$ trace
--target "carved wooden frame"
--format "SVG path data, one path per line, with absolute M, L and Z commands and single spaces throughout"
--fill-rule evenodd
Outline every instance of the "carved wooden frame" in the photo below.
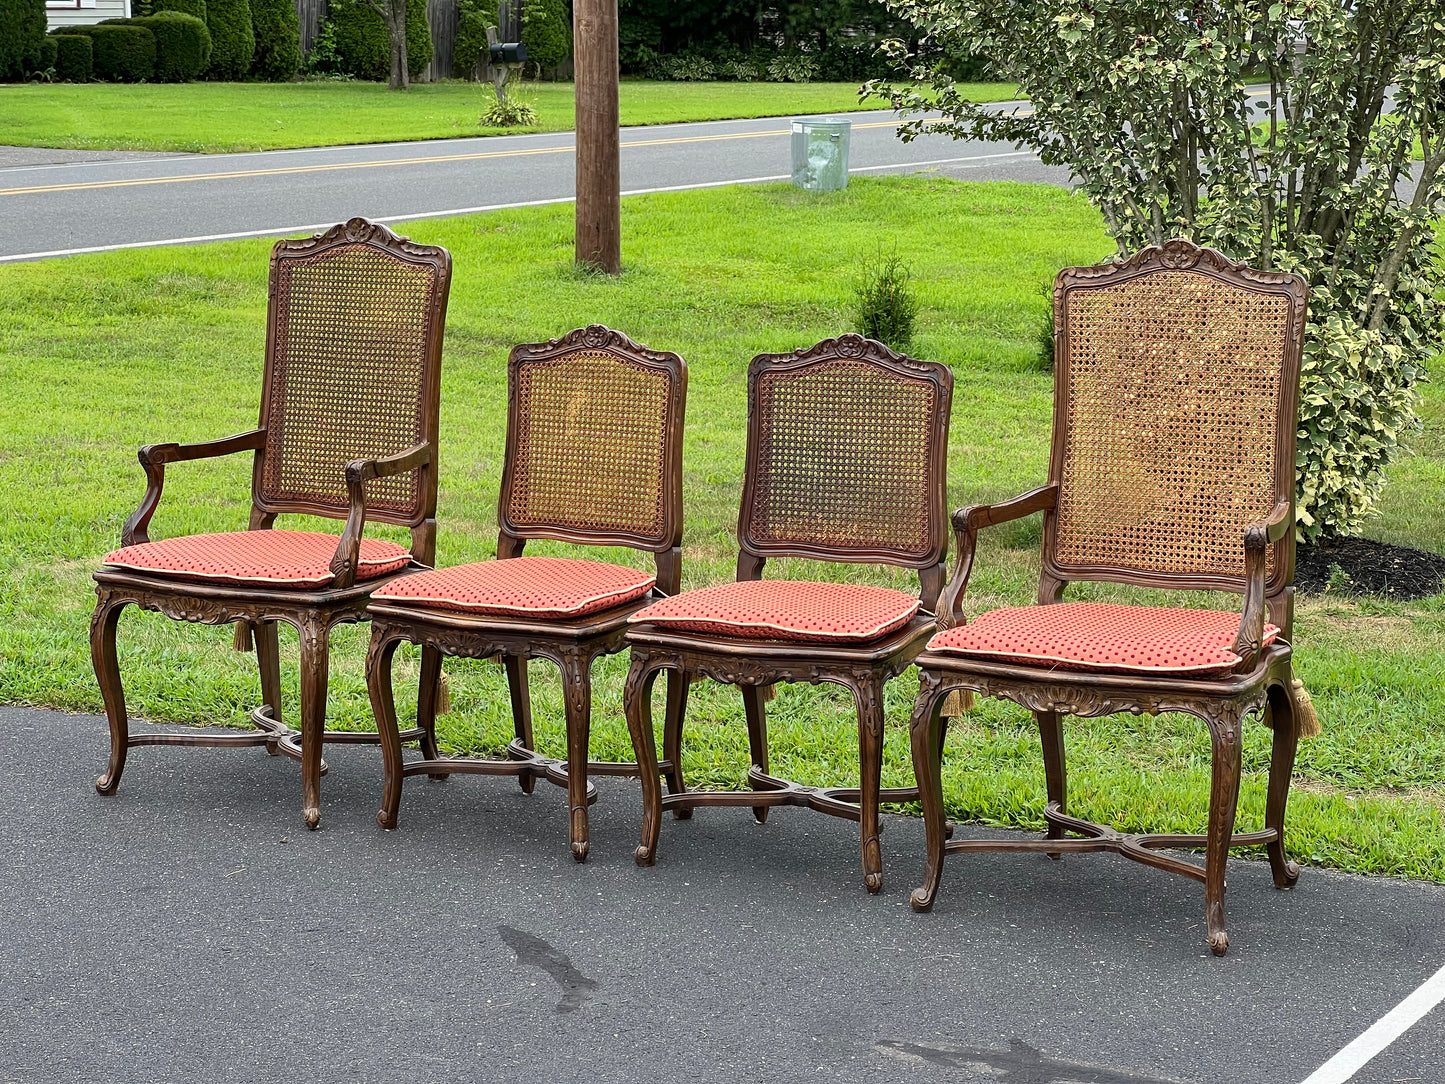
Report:
M 602 325 L 590 325 L 544 343 L 518 345 L 510 352 L 508 372 L 508 434 L 498 513 L 498 560 L 521 557 L 528 539 L 543 538 L 583 544 L 621 545 L 653 552 L 658 582 L 652 597 L 574 619 L 536 620 L 484 617 L 379 599 L 367 608 L 373 629 L 367 664 L 368 687 L 382 745 L 385 770 L 383 805 L 376 818 L 383 830 L 396 828 L 404 778 L 422 774 L 439 780 L 453 773 L 515 776 L 524 792 L 531 793 L 538 777 L 568 789 L 570 849 L 576 860 L 585 861 L 590 849 L 589 807 L 597 795 L 588 775 L 638 775 L 637 764 L 590 760 L 591 668 L 596 658 L 624 650 L 627 618 L 657 597 L 676 593 L 680 585 L 682 517 L 681 444 L 685 418 L 687 365 L 677 353 L 651 350 Z M 669 373 L 671 389 L 667 410 L 663 485 L 665 522 L 657 536 L 615 532 L 582 532 L 554 525 L 516 525 L 508 516 L 519 425 L 518 374 L 526 363 L 583 351 L 603 351 L 624 361 Z M 434 746 L 424 748 L 424 759 L 404 762 L 401 744 L 408 734 L 399 731 L 392 688 L 392 664 L 395 651 L 404 641 L 423 645 L 422 688 L 439 675 L 443 656 L 500 658 L 507 672 L 515 735 L 504 759 L 441 757 Z M 535 751 L 527 665 L 533 657 L 554 661 L 562 672 L 569 752 L 566 761 L 545 757 Z M 678 726 L 685 710 L 689 680 L 680 675 L 668 681 L 668 727 Z M 671 758 L 661 766 L 672 790 L 682 790 L 681 761 Z M 419 710 L 418 727 L 430 735 L 434 717 Z
M 698 806 L 749 806 L 760 824 L 774 805 L 798 805 L 859 822 L 861 859 L 866 887 L 875 894 L 882 887 L 879 802 L 907 802 L 920 796 L 916 787 L 881 789 L 884 684 L 908 668 L 935 628 L 932 614 L 922 612 L 901 629 L 864 643 L 837 644 L 733 638 L 635 624 L 625 637 L 632 653 L 624 703 L 636 759 L 641 769 L 643 825 L 634 860 L 643 867 L 655 863 L 663 809 L 671 809 L 677 819 L 687 819 Z M 944 517 L 946 456 L 953 373 L 945 366 L 907 358 L 874 341 L 850 334 L 789 353 L 758 355 L 748 371 L 749 419 L 744 487 L 740 511 L 737 581 L 761 579 L 769 556 L 793 556 L 850 563 L 887 563 L 919 570 L 922 608 L 932 610 L 943 583 L 947 536 Z M 798 544 L 757 543 L 751 530 L 759 465 L 757 394 L 759 379 L 766 373 L 796 371 L 841 357 L 860 360 L 901 377 L 932 383 L 938 398 L 933 454 L 927 465 L 936 532 L 924 557 L 885 549 L 847 549 Z M 669 684 L 669 717 L 664 726 L 664 766 L 673 765 L 678 784 L 662 795 L 651 713 L 651 689 L 661 670 L 688 680 L 703 677 L 739 686 L 745 705 L 751 758 L 748 791 L 687 791 L 681 780 L 682 711 L 673 719 Z M 772 685 L 779 682 L 834 683 L 852 690 L 859 717 L 860 786 L 809 788 L 768 773 L 766 706 Z
M 377 734 L 325 731 L 330 629 L 339 624 L 364 620 L 369 593 L 396 576 L 429 566 L 434 557 L 437 489 L 435 454 L 438 426 L 441 353 L 452 262 L 446 249 L 415 244 L 380 225 L 356 218 L 308 238 L 279 240 L 272 249 L 265 366 L 259 428 L 236 436 L 195 444 L 159 444 L 142 447 L 137 456 L 147 476 L 147 491 L 122 530 L 122 546 L 148 542 L 148 526 L 163 494 L 166 464 L 252 451 L 253 455 L 251 530 L 271 529 L 278 514 L 294 512 L 347 520 L 331 563 L 332 586 L 315 590 L 215 584 L 103 567 L 94 574 L 98 599 L 91 623 L 92 658 L 110 726 L 111 750 L 107 768 L 95 784 L 99 794 L 116 793 L 131 745 L 264 746 L 271 755 L 283 753 L 302 762 L 303 817 L 310 828 L 319 826 L 323 742 L 379 742 Z M 426 315 L 428 330 L 422 404 L 425 442 L 386 458 L 355 460 L 344 467 L 348 508 L 294 501 L 268 502 L 261 496 L 267 441 L 266 423 L 275 361 L 278 268 L 283 261 L 309 258 L 337 246 L 365 244 L 393 258 L 436 268 L 437 278 Z M 116 649 L 116 628 L 121 613 L 128 604 L 201 625 L 236 622 L 236 647 L 245 647 L 253 633 L 264 702 L 250 718 L 260 733 L 130 733 Z M 357 581 L 361 537 L 368 517 L 412 528 L 412 562 L 398 573 Z M 293 730 L 282 722 L 277 621 L 297 628 L 301 647 L 301 728 Z M 364 489 L 367 480 L 418 470 L 423 480 L 415 513 L 406 517 L 367 506 Z M 430 726 L 410 729 L 403 736 L 435 754 L 435 736 Z M 421 702 L 435 705 L 436 684 L 422 689 Z
M 1038 604 L 1058 603 L 1070 580 L 1103 580 L 1143 586 L 1240 592 L 1244 595 L 1239 632 L 1233 646 L 1241 661 L 1224 677 L 1111 674 L 1004 663 L 928 649 L 918 656 L 920 692 L 911 721 L 912 756 L 927 828 L 924 882 L 910 897 L 914 910 L 927 912 L 934 902 L 946 854 L 967 851 L 1033 851 L 1059 858 L 1066 852 L 1107 851 L 1205 883 L 1208 942 L 1216 956 L 1227 952 L 1223 882 L 1230 847 L 1265 845 L 1276 887 L 1292 888 L 1299 874 L 1284 849 L 1284 818 L 1298 735 L 1291 666 L 1294 547 L 1294 466 L 1298 376 L 1308 290 L 1297 275 L 1259 272 L 1182 239 L 1145 249 L 1124 263 L 1062 270 L 1055 284 L 1055 313 L 1060 322 L 1057 339 L 1054 428 L 1048 484 L 1006 502 L 960 509 L 953 516 L 959 562 L 938 607 L 940 626 L 959 625 L 980 529 L 1040 512 L 1045 516 Z M 1131 569 L 1065 566 L 1055 558 L 1057 505 L 1066 439 L 1069 374 L 1064 299 L 1069 290 L 1122 282 L 1157 271 L 1190 269 L 1238 287 L 1287 297 L 1292 321 L 1282 367 L 1279 413 L 1275 434 L 1276 500 L 1268 519 L 1244 527 L 1245 576 L 1241 577 L 1147 573 Z M 1062 714 L 1092 717 L 1123 712 L 1156 714 L 1163 711 L 1187 712 L 1205 721 L 1212 737 L 1212 783 L 1206 835 L 1131 835 L 1068 815 Z M 1040 730 L 1048 800 L 1046 837 L 1040 840 L 972 839 L 949 842 L 942 795 L 941 766 L 948 694 L 963 691 L 1010 700 L 1033 712 Z M 1259 713 L 1274 732 L 1264 831 L 1234 834 L 1241 770 L 1241 723 Z M 1158 851 L 1177 847 L 1204 847 L 1204 867 Z M 1262 643 L 1266 615 L 1282 630 L 1270 647 Z M 1275 569 L 1266 577 L 1267 550 L 1275 546 Z

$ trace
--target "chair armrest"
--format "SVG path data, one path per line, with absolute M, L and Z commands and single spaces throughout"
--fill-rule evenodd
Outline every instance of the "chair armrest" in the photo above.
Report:
M 345 527 L 330 565 L 335 587 L 347 588 L 355 584 L 359 560 L 359 548 L 363 533 L 366 513 L 364 488 L 366 482 L 378 478 L 392 476 L 430 467 L 434 451 L 428 441 L 391 456 L 370 460 L 362 459 L 354 460 L 346 465 L 345 472 L 350 508 Z
M 167 443 L 148 445 L 139 449 L 138 458 L 148 478 L 147 489 L 137 509 L 127 520 L 122 530 L 122 546 L 128 546 L 149 542 L 147 527 L 163 493 L 165 464 L 224 456 L 247 450 L 256 451 L 264 446 L 266 429 L 257 429 L 248 432 L 212 441 L 190 444 Z
M 937 610 L 938 625 L 943 628 L 951 627 L 963 621 L 959 607 L 970 577 L 976 549 L 978 531 L 982 528 L 1022 518 L 1037 512 L 1049 510 L 1057 505 L 1058 483 L 1050 483 L 1007 501 L 992 505 L 974 505 L 955 511 L 952 518 L 958 557 L 956 569 L 940 600 Z
M 1252 670 L 1263 647 L 1262 639 L 1267 609 L 1265 597 L 1267 546 L 1282 539 L 1294 526 L 1291 501 L 1286 498 L 1275 505 L 1268 519 L 1246 525 L 1243 534 L 1246 580 L 1245 596 L 1240 629 L 1232 649 L 1241 659 L 1237 669 L 1244 671 Z

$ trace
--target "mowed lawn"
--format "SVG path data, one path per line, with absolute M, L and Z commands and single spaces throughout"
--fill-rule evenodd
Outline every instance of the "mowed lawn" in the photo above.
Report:
M 32 84 L 0 87 L 0 144 L 86 149 L 119 149 L 216 153 L 573 129 L 573 86 L 569 83 L 525 83 L 513 87 L 512 95 L 533 105 L 539 118 L 536 127 L 505 129 L 480 126 L 480 116 L 495 98 L 490 84 L 459 81 L 414 85 L 405 92 L 391 92 L 382 83 L 323 81 L 298 83 L 80 84 Z M 625 80 L 620 87 L 621 124 L 635 125 L 836 112 L 886 107 L 882 99 L 859 100 L 857 83 L 690 83 Z M 1008 100 L 1017 93 L 1013 84 L 976 84 L 964 90 L 975 101 Z
M 1039 288 L 1062 265 L 1093 261 L 1112 252 L 1095 211 L 1059 188 L 915 178 L 855 179 L 846 192 L 813 197 L 784 186 L 739 187 L 629 199 L 623 203 L 626 275 L 616 282 L 571 269 L 571 207 L 545 207 L 410 224 L 414 238 L 450 247 L 456 266 L 444 362 L 439 561 L 449 564 L 492 557 L 505 419 L 505 360 L 509 347 L 598 321 L 684 355 L 692 367 L 685 455 L 685 587 L 730 579 L 744 440 L 746 364 L 755 353 L 795 348 L 850 328 L 850 287 L 859 258 L 885 242 L 913 266 L 923 305 L 916 355 L 949 363 L 957 376 L 947 484 L 952 505 L 1009 497 L 1045 478 L 1052 380 L 1036 368 L 1035 332 L 1045 304 Z M 92 572 L 145 488 L 134 450 L 142 442 L 217 438 L 255 425 L 261 373 L 268 241 L 110 253 L 0 268 L 0 700 L 100 711 L 87 645 Z M 1409 604 L 1304 597 L 1298 609 L 1298 665 L 1323 717 L 1324 734 L 1302 744 L 1289 820 L 1291 849 L 1307 863 L 1445 882 L 1445 689 L 1445 606 L 1440 598 Z M 1206 817 L 1209 741 L 1202 722 L 1172 715 L 1068 721 L 1073 810 L 1133 829 L 1198 830 Z M 253 656 L 231 651 L 231 629 L 182 625 L 130 610 L 120 625 L 122 667 L 134 716 L 157 720 L 243 725 L 259 693 Z M 948 808 L 962 820 L 1039 828 L 1045 798 L 1033 719 L 1014 705 L 987 701 L 951 730 L 945 780 Z M 850 697 L 834 687 L 786 686 L 771 707 L 774 768 L 813 784 L 856 778 L 856 729 Z M 173 465 L 153 535 L 244 527 L 250 494 L 248 457 Z M 1430 388 L 1420 452 L 1401 463 L 1377 535 L 1442 552 L 1441 393 Z M 738 785 L 748 765 L 738 692 L 703 682 L 693 695 L 684 765 L 694 785 Z M 498 752 L 511 734 L 503 675 L 494 663 L 448 661 L 456 710 L 441 721 L 443 741 L 455 751 Z M 1036 586 L 1038 518 L 985 532 L 967 610 L 1030 602 Z M 343 628 L 334 640 L 331 725 L 370 728 L 363 678 L 365 628 Z M 620 707 L 625 657 L 599 666 L 595 684 L 594 755 L 631 757 Z M 885 784 L 910 780 L 907 725 L 917 681 L 907 675 L 888 686 Z M 1242 822 L 1261 822 L 1269 734 L 1259 723 L 1248 726 Z M 532 667 L 541 746 L 564 750 L 558 680 L 548 664 Z M 912 577 L 892 570 L 784 562 L 771 573 L 909 586 Z M 190 753 L 157 748 L 133 755 L 124 788 L 145 788 L 152 773 Z M 282 632 L 289 712 L 296 703 L 295 634 Z M 400 660 L 402 712 L 415 695 L 416 654 Z M 478 830 L 486 830 L 483 791 L 502 782 L 459 778 L 445 785 L 476 788 Z M 1159 598 L 1085 584 L 1075 598 Z M 73 786 L 88 788 L 100 762 L 74 764 Z M 616 550 L 612 559 L 643 565 L 642 555 Z M 371 808 L 328 814 L 371 817 Z M 549 787 L 536 801 L 561 801 Z

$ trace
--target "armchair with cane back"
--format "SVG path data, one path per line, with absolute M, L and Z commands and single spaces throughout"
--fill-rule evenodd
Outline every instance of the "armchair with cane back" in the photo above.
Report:
M 1005 503 L 961 509 L 953 515 L 959 563 L 938 611 L 942 629 L 918 658 L 921 688 L 911 723 L 913 757 L 926 822 L 927 860 L 923 883 L 911 896 L 915 911 L 932 908 L 946 853 L 1021 849 L 1050 855 L 1103 850 L 1204 882 L 1209 945 L 1218 956 L 1228 949 L 1224 903 L 1226 861 L 1231 847 L 1264 845 L 1277 888 L 1293 887 L 1299 870 L 1285 852 L 1284 817 L 1297 739 L 1316 725 L 1306 694 L 1291 673 L 1297 387 L 1307 299 L 1306 283 L 1296 275 L 1257 271 L 1187 241 L 1175 240 L 1116 264 L 1062 270 L 1054 290 L 1056 337 L 1054 428 L 1048 484 Z M 1207 723 L 1212 745 L 1212 780 L 1206 835 L 1127 835 L 1068 814 L 1062 717 L 1161 712 L 1191 713 Z M 945 698 L 963 691 L 1007 699 L 1032 711 L 1040 731 L 1047 788 L 1045 839 L 947 839 L 940 775 Z M 965 624 L 961 611 L 981 528 L 1043 512 L 1042 570 L 1036 606 L 991 611 Z M 1069 581 L 1106 581 L 1144 587 L 1237 592 L 1244 597 L 1240 610 L 1231 612 L 1061 601 Z M 1256 713 L 1274 730 L 1264 829 L 1233 832 L 1240 785 L 1242 724 Z M 1160 849 L 1204 848 L 1203 866 Z
M 578 862 L 590 851 L 588 808 L 597 795 L 588 774 L 634 775 L 637 764 L 589 761 L 592 665 L 596 658 L 623 650 L 628 616 L 680 587 L 682 522 L 681 459 L 688 368 L 679 355 L 641 347 L 622 334 L 596 324 L 545 343 L 518 345 L 508 361 L 508 427 L 498 517 L 498 559 L 404 576 L 372 595 L 368 683 L 385 755 L 385 791 L 377 822 L 387 830 L 396 826 L 404 778 L 422 773 L 438 779 L 454 772 L 515 776 L 528 794 L 539 777 L 568 788 L 570 847 Z M 515 734 L 504 759 L 442 758 L 430 748 L 423 759 L 404 763 L 390 676 L 394 654 L 402 642 L 418 643 L 435 656 L 500 657 L 507 673 Z M 535 751 L 527 665 L 535 657 L 557 663 L 563 680 L 568 751 L 565 762 Z M 628 547 L 653 553 L 654 572 L 588 559 L 522 555 L 531 538 L 587 545 Z M 686 703 L 687 677 L 679 674 L 669 685 L 668 727 L 679 722 Z M 681 788 L 681 765 L 673 758 L 661 766 L 673 789 Z
M 644 814 L 637 864 L 653 864 L 664 807 L 685 819 L 695 806 L 749 806 L 760 824 L 774 805 L 800 805 L 859 822 L 864 881 L 871 892 L 880 890 L 879 803 L 909 801 L 918 796 L 916 787 L 881 789 L 884 683 L 907 669 L 935 628 L 931 611 L 944 580 L 947 536 L 943 489 L 953 375 L 946 366 L 912 360 L 858 335 L 844 335 L 792 353 L 759 355 L 748 370 L 748 431 L 736 582 L 689 592 L 654 604 L 633 616 L 625 707 L 642 783 Z M 748 791 L 660 791 L 651 713 L 651 686 L 662 669 L 739 685 L 744 702 L 751 754 Z M 852 690 L 858 713 L 860 779 L 857 787 L 808 788 L 770 774 L 766 721 L 767 694 L 776 682 L 835 683 Z M 785 556 L 846 563 L 883 563 L 918 570 L 921 595 L 862 585 L 762 579 L 766 560 Z M 676 768 L 681 758 L 681 718 L 665 726 L 665 760 Z
M 131 745 L 263 746 L 301 761 L 304 819 L 312 829 L 319 825 L 323 741 L 377 741 L 376 735 L 325 732 L 329 631 L 339 623 L 361 621 L 371 592 L 390 578 L 433 561 L 436 525 L 436 457 L 441 351 L 451 272 L 451 257 L 443 248 L 417 245 L 359 217 L 310 238 L 277 241 L 271 256 L 266 348 L 259 427 L 249 432 L 209 443 L 148 445 L 139 451 L 149 488 L 123 529 L 122 548 L 109 554 L 95 577 L 98 600 L 91 626 L 92 657 L 112 732 L 109 766 L 95 785 L 102 795 L 116 792 Z M 236 647 L 248 649 L 254 632 L 263 703 L 251 716 L 260 733 L 130 733 L 116 650 L 117 621 L 128 604 L 203 625 L 236 622 Z M 250 530 L 151 541 L 147 528 L 162 496 L 166 465 L 244 452 L 253 454 Z M 301 650 L 300 729 L 289 728 L 283 721 L 277 621 L 298 629 Z M 429 654 L 423 665 L 433 680 L 422 684 L 419 725 L 406 736 L 434 751 L 433 718 L 441 658 Z M 274 528 L 283 512 L 346 520 L 340 535 Z M 363 537 L 367 520 L 410 527 L 411 547 Z

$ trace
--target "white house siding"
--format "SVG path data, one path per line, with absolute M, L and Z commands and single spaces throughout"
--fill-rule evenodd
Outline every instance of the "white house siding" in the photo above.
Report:
M 48 30 L 61 26 L 69 26 L 93 24 L 109 18 L 131 17 L 131 0 L 48 0 L 47 5 Z

